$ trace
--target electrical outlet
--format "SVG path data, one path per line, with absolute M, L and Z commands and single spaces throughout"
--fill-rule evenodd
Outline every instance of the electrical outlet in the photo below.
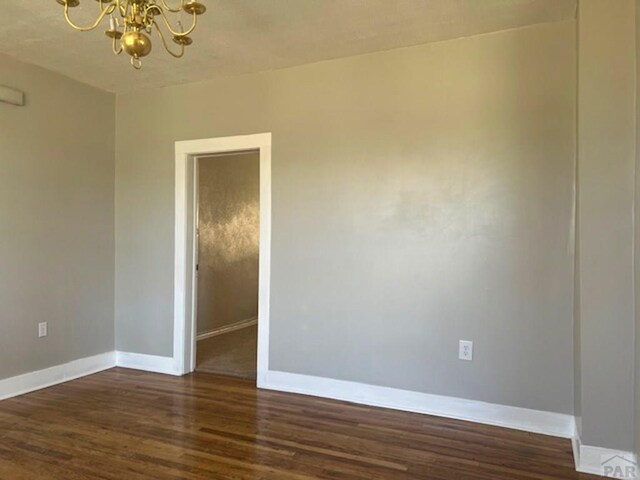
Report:
M 47 322 L 42 322 L 38 324 L 38 336 L 39 338 L 46 337 L 48 334 L 48 327 Z
M 459 340 L 459 359 L 469 361 L 473 359 L 473 341 Z

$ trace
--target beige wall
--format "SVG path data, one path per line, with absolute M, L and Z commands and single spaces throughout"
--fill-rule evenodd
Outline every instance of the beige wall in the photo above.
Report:
M 114 349 L 114 163 L 115 101 L 113 96 L 51 72 L 0 55 L 0 83 L 26 92 L 27 106 L 17 107 L 0 103 L 0 273 L 0 379 L 52 366 Z M 48 321 L 50 334 L 44 339 L 37 339 L 37 323 Z
M 573 412 L 573 263 L 572 224 L 575 145 L 575 22 L 567 21 L 275 71 L 121 96 L 117 100 L 116 233 L 116 325 L 118 349 L 156 355 L 172 355 L 174 141 L 262 132 L 273 132 L 273 227 L 270 367 L 276 369 L 566 413 Z M 472 363 L 457 360 L 458 339 L 474 339 L 476 356 Z
M 640 459 L 640 226 L 640 110 L 640 0 L 636 0 L 635 6 L 636 10 L 636 105 L 636 128 L 635 199 L 635 258 L 635 360 L 635 451 Z
M 636 127 L 635 118 L 635 1 L 582 0 L 580 4 L 578 22 L 579 67 L 578 72 L 578 159 L 579 211 L 578 222 L 580 286 L 580 389 L 577 393 L 580 397 L 581 439 L 583 444 L 629 451 L 633 449 L 634 386 L 633 369 L 634 358 L 633 221 Z
M 199 223 L 197 329 L 201 333 L 236 322 L 257 317 L 258 309 L 259 218 L 260 211 L 260 165 L 259 152 L 205 157 L 198 160 L 199 203 L 198 214 Z

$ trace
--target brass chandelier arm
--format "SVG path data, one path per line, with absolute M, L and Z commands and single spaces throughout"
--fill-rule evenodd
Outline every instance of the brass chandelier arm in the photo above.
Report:
M 123 18 L 126 17 L 128 5 L 128 3 L 125 3 L 123 6 L 123 1 L 121 0 L 116 0 L 117 7 L 119 10 L 120 14 Z
M 178 37 L 183 37 L 187 36 L 194 31 L 197 25 L 197 19 L 198 15 L 194 13 L 193 15 L 193 21 L 191 26 L 188 30 L 184 32 L 180 32 L 173 30 L 169 21 L 166 16 L 165 12 L 161 10 L 161 16 L 168 30 L 173 36 Z
M 176 8 L 172 8 L 168 3 L 166 0 L 161 0 L 161 2 L 165 10 L 170 11 L 168 12 L 177 13 L 184 9 L 183 8 L 185 4 L 185 0 L 180 0 L 180 6 Z
M 119 6 L 120 2 L 120 0 L 99 0 L 100 8 L 101 11 L 105 9 L 106 8 L 112 8 L 112 10 L 108 13 L 112 13 Z
M 165 37 L 157 22 L 154 21 L 153 23 L 165 49 L 169 54 L 176 58 L 180 58 L 184 55 L 185 49 L 185 45 L 180 43 L 180 53 L 175 53 L 170 49 Z
M 81 31 L 88 31 L 93 30 L 98 27 L 98 26 L 105 16 L 113 12 L 116 7 L 116 3 L 112 1 L 106 8 L 102 9 L 100 15 L 92 25 L 84 27 L 76 25 L 70 18 L 69 13 L 69 3 L 65 1 L 64 11 L 64 15 L 67 22 L 70 26 L 76 30 Z
M 155 4 L 151 4 L 145 8 L 143 17 L 145 20 L 145 24 L 147 19 L 148 19 L 150 15 L 158 15 L 161 13 L 162 9 L 159 5 Z

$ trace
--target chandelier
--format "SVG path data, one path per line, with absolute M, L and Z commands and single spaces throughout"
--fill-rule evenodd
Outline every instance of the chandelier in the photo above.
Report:
M 109 16 L 109 27 L 104 34 L 112 40 L 112 47 L 114 54 L 119 55 L 124 51 L 131 56 L 130 62 L 133 67 L 138 70 L 142 68 L 142 58 L 146 56 L 151 52 L 152 44 L 150 36 L 155 30 L 167 52 L 174 57 L 179 58 L 183 56 L 186 46 L 191 45 L 193 41 L 189 35 L 195 30 L 197 23 L 197 17 L 205 12 L 206 8 L 203 4 L 193 0 L 179 0 L 179 4 L 175 5 L 170 4 L 170 0 L 95 0 L 99 5 L 99 15 L 93 24 L 86 26 L 79 26 L 71 20 L 69 10 L 79 6 L 81 0 L 56 0 L 59 4 L 63 5 L 65 18 L 71 27 L 80 31 L 88 31 L 96 29 L 105 18 Z M 184 29 L 181 19 L 182 11 L 191 16 L 191 24 L 188 29 Z M 169 46 L 168 35 L 176 46 Z M 173 16 L 173 22 L 168 18 Z M 163 32 L 164 28 L 168 33 Z

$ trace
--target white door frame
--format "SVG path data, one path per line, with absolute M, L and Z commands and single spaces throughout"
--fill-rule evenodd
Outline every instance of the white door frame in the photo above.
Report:
M 195 368 L 196 336 L 196 276 L 197 242 L 196 229 L 197 183 L 197 157 L 212 154 L 231 153 L 240 151 L 259 150 L 260 158 L 260 215 L 258 337 L 257 373 L 259 385 L 268 372 L 269 352 L 270 276 L 271 250 L 271 133 L 248 135 L 175 142 L 175 260 L 174 283 L 174 340 L 173 355 L 174 365 L 178 373 L 183 375 L 193 372 Z

